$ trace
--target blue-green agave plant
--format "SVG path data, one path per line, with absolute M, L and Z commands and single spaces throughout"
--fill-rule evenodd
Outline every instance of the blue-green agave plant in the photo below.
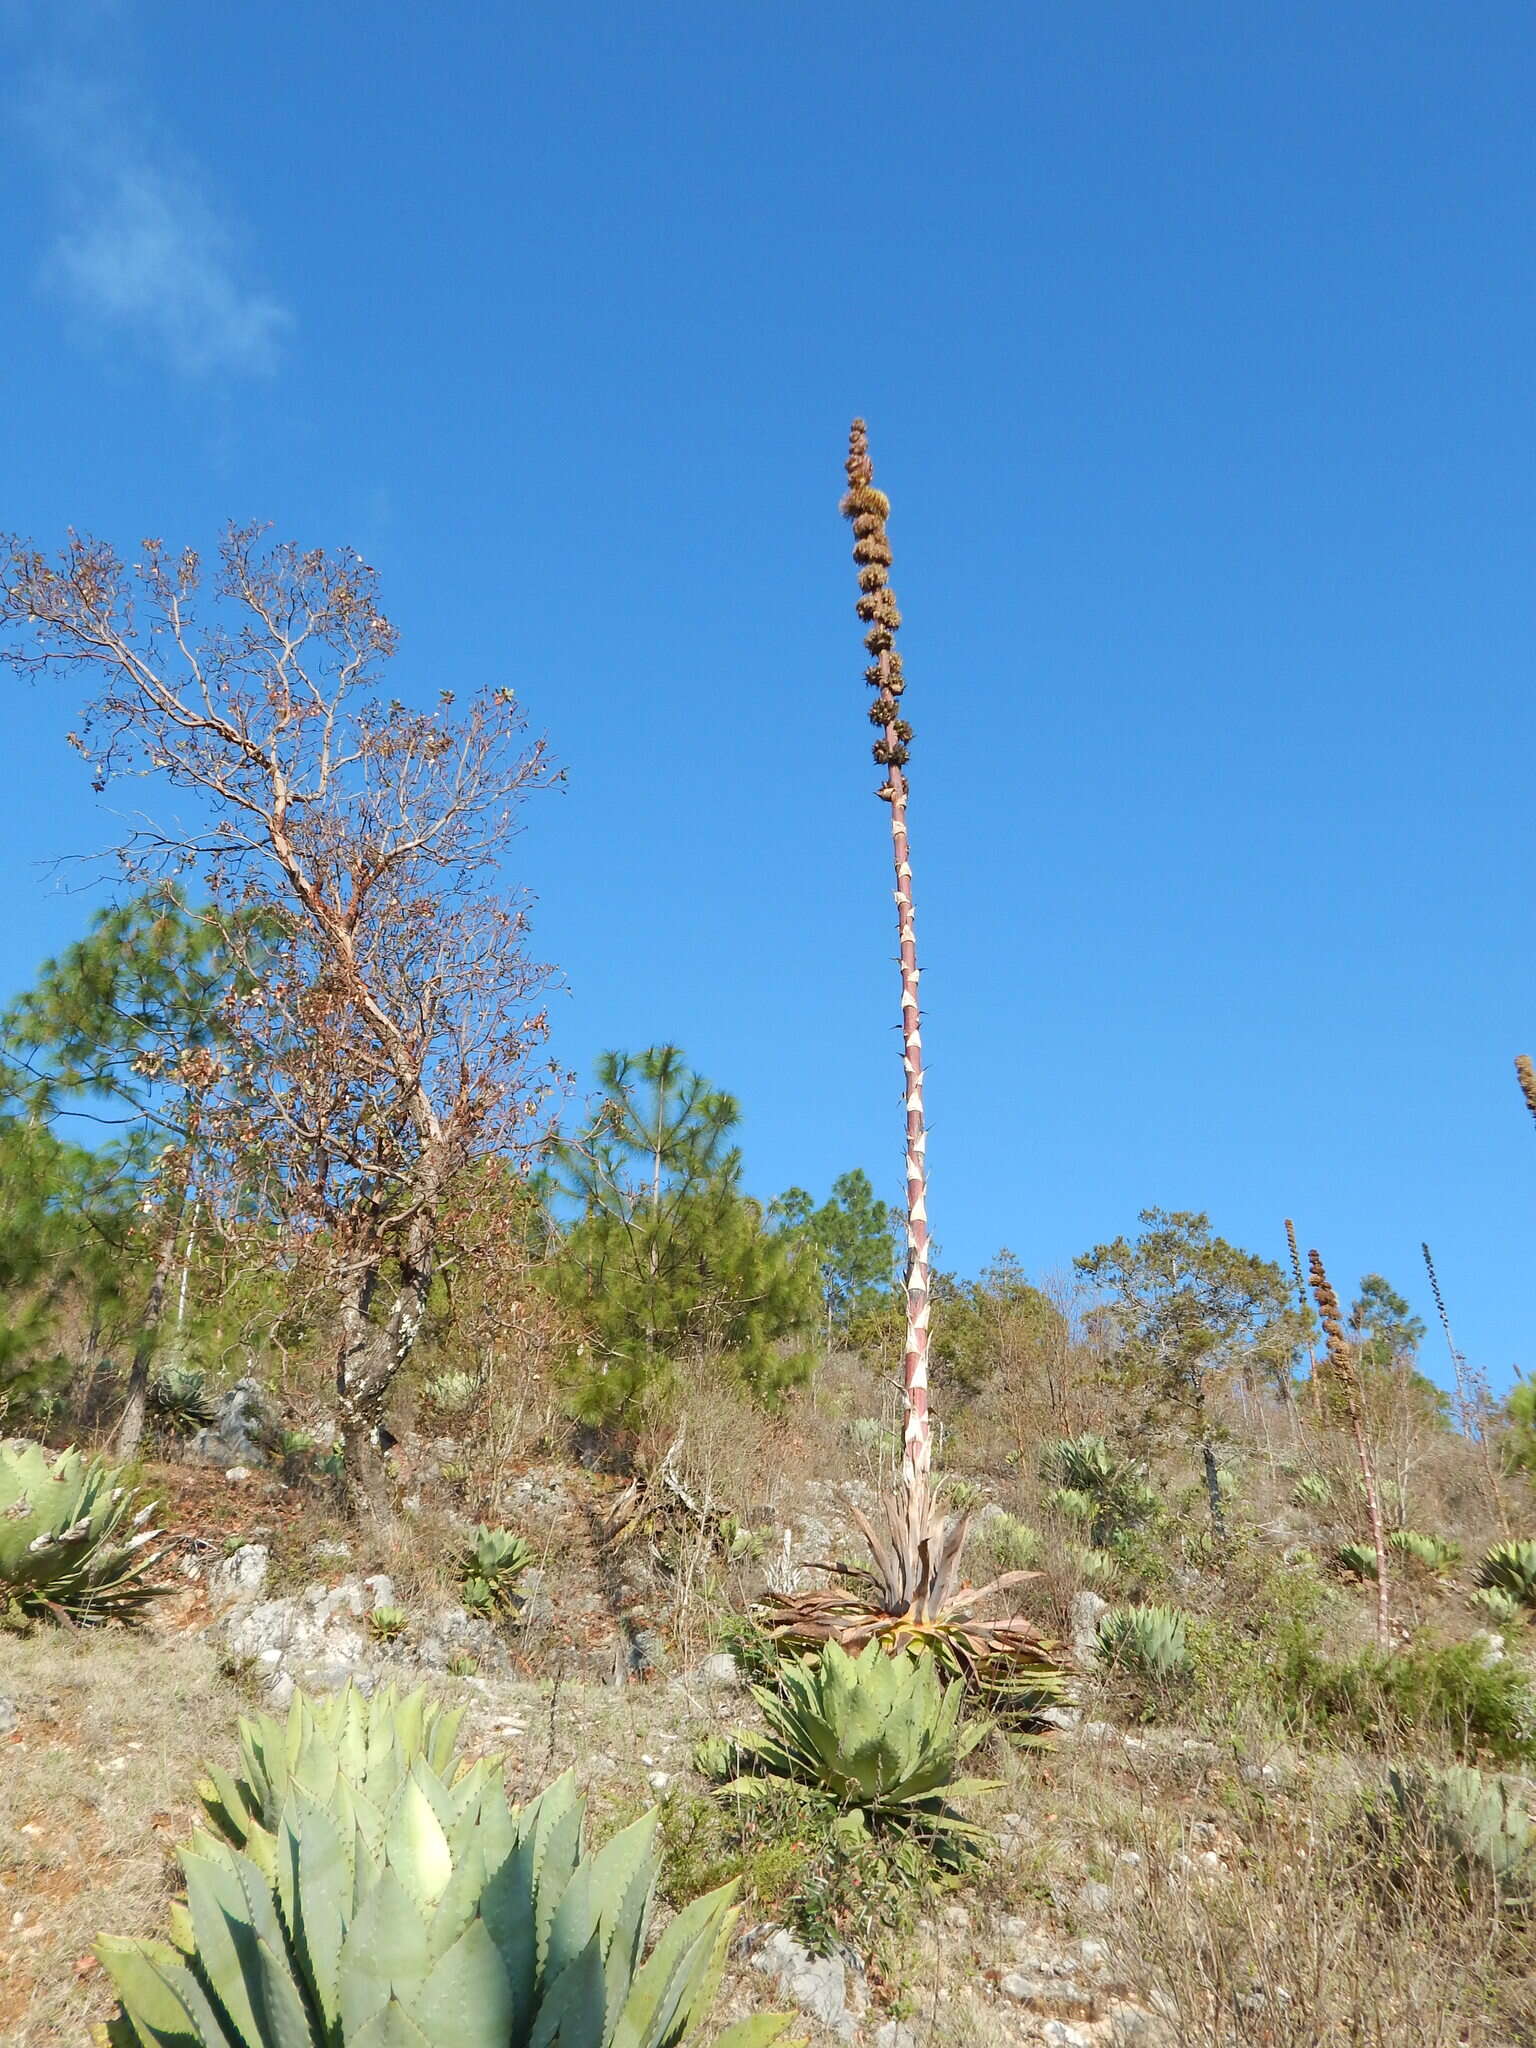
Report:
M 650 1948 L 649 1932 L 658 1872 L 657 1813 L 651 1812 L 592 1852 L 585 1847 L 584 1805 L 568 1775 L 521 1809 L 509 1805 L 499 1768 L 486 1760 L 454 1773 L 447 1723 L 429 1719 L 418 1700 L 347 1707 L 331 1727 L 319 1729 L 314 1705 L 284 1726 L 263 1718 L 246 1726 L 247 1795 L 230 1801 L 228 1788 L 215 1786 L 214 1831 L 201 1831 L 179 1851 L 186 1896 L 172 1908 L 170 1942 L 103 1937 L 97 1949 L 121 2003 L 106 2032 L 113 2048 L 676 2048 L 699 2031 L 713 2002 L 736 1913 L 731 1885 L 685 1906 Z M 786 2024 L 764 2014 L 723 2031 L 719 2048 L 767 2048 Z

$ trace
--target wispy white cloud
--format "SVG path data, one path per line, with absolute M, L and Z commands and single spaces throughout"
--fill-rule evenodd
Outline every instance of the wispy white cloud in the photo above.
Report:
M 213 200 L 206 178 L 177 154 L 121 95 L 66 72 L 37 72 L 11 101 L 20 126 L 39 153 L 52 182 L 57 227 L 41 264 L 40 279 L 88 329 L 103 337 L 128 337 L 184 375 L 201 377 L 217 373 L 268 374 L 276 368 L 293 319 L 287 306 L 246 277 L 235 234 Z

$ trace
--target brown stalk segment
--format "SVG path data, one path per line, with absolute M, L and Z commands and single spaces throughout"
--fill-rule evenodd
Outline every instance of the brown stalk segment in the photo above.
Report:
M 860 565 L 858 615 L 869 623 L 865 643 L 872 660 L 865 677 L 878 693 L 872 712 L 882 725 L 873 756 L 888 772 L 878 794 L 890 804 L 901 983 L 901 1017 L 905 1102 L 905 1170 L 907 1203 L 906 1330 L 903 1363 L 903 1479 L 909 1494 L 925 1499 L 931 1463 L 928 1372 L 930 1281 L 924 1082 L 915 913 L 907 815 L 908 780 L 904 772 L 912 729 L 897 713 L 906 678 L 893 640 L 902 620 L 887 578 L 891 552 L 885 524 L 890 504 L 875 487 L 865 422 L 853 421 L 846 465 L 848 488 L 840 509 L 855 525 L 854 558 Z
M 1536 1066 L 1529 1055 L 1517 1055 L 1514 1062 L 1518 1082 L 1523 1098 L 1534 1119 L 1536 1119 Z
M 1382 1649 L 1390 1647 L 1387 1550 L 1376 1475 L 1367 1440 L 1362 1388 L 1353 1351 L 1345 1335 L 1340 1306 L 1317 1249 L 1308 1252 L 1312 1291 L 1324 1332 L 1329 1369 L 1344 1397 L 1365 1489 L 1377 1570 L 1377 1640 Z

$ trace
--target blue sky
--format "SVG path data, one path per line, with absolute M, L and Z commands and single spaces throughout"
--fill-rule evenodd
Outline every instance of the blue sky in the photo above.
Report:
M 1524 6 L 1320 5 L 423 8 L 395 0 L 255 8 L 0 0 L 7 408 L 0 523 L 52 542 L 71 524 L 118 540 L 208 541 L 231 514 L 369 556 L 404 635 L 400 693 L 511 682 L 570 772 L 517 849 L 545 951 L 566 970 L 555 1047 L 583 1070 L 600 1048 L 672 1037 L 743 1102 L 749 1178 L 765 1194 L 862 1164 L 894 1195 L 901 1135 L 885 809 L 874 799 L 848 538 L 835 513 L 848 417 L 865 412 L 891 516 L 913 724 L 913 834 L 931 1073 L 932 1214 L 945 1263 L 973 1271 L 1005 1243 L 1036 1273 L 1131 1225 L 1140 1206 L 1205 1207 L 1222 1233 L 1283 1259 L 1286 1213 L 1344 1283 L 1381 1269 L 1429 1313 L 1417 1247 L 1432 1242 L 1460 1343 L 1500 1386 L 1530 1354 L 1536 1139 L 1513 1086 L 1512 1055 L 1535 1049 L 1532 607 L 1536 17 Z M 62 737 L 78 706 L 44 691 L 12 698 L 0 986 L 18 988 L 88 908 L 48 864 L 113 834 Z

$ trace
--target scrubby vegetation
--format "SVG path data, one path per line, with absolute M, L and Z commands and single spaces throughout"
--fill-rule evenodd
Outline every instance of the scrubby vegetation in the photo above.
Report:
M 434 2048 L 437 2042 L 663 2048 L 706 2030 L 718 1990 L 743 2048 L 774 2038 L 786 1999 L 846 2036 L 896 2020 L 923 2040 L 1518 2043 L 1536 2040 L 1530 1775 L 1536 1768 L 1536 1462 L 1528 1382 L 1499 1408 L 1456 1348 L 1426 1247 L 1455 1393 L 1426 1373 L 1423 1320 L 1378 1272 L 1342 1302 L 1317 1251 L 1236 1246 L 1201 1211 L 1156 1209 L 1049 1278 L 1004 1251 L 977 1276 L 939 1269 L 930 1237 L 906 706 L 888 516 L 860 422 L 845 495 L 896 889 L 906 1177 L 900 1210 L 854 1165 L 826 1193 L 749 1191 L 736 1101 L 669 1044 L 604 1054 L 584 1105 L 544 1062 L 546 969 L 497 870 L 516 814 L 553 776 L 506 691 L 417 712 L 381 694 L 396 637 L 362 563 L 229 534 L 214 572 L 149 545 L 136 569 L 78 539 L 58 562 L 14 543 L 0 607 L 16 667 L 98 680 L 99 768 L 194 796 L 213 827 L 149 827 L 178 880 L 145 887 L 141 843 L 122 848 L 131 888 L 11 1006 L 1 1044 L 0 1586 L 8 1641 L 4 1734 L 30 1768 L 1 1775 L 0 1865 L 15 1935 L 0 2030 L 26 2048 L 54 2038 L 72 1998 L 119 2043 L 155 2048 Z M 195 1709 L 203 1778 L 166 1702 Z M 110 1111 L 110 1144 L 82 1142 L 81 1110 Z M 584 1799 L 608 1832 L 586 1850 Z

